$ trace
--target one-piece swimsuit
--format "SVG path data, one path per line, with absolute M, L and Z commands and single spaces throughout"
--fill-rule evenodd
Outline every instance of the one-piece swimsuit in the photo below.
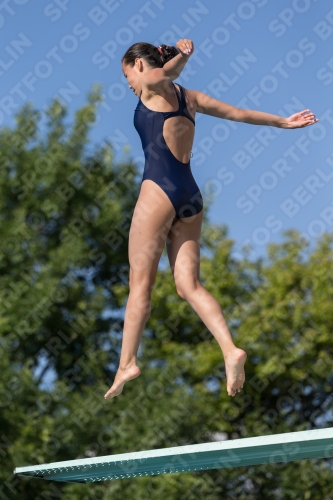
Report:
M 175 218 L 184 218 L 192 216 L 200 212 L 203 208 L 203 199 L 199 188 L 192 174 L 190 160 L 186 163 L 179 161 L 170 150 L 163 136 L 163 127 L 165 120 L 172 117 L 183 116 L 187 118 L 195 125 L 195 122 L 187 109 L 184 91 L 183 87 L 178 84 L 180 91 L 180 98 L 174 85 L 173 83 L 179 105 L 178 111 L 161 112 L 148 109 L 143 103 L 140 98 L 134 114 L 134 125 L 140 136 L 145 157 L 145 164 L 141 184 L 144 180 L 148 179 L 159 185 L 169 198 L 176 212 Z

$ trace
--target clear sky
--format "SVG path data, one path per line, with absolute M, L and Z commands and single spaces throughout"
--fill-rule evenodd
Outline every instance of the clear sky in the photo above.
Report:
M 173 44 L 180 38 L 193 39 L 195 50 L 185 71 L 177 81 L 187 88 L 203 91 L 215 98 L 240 107 L 287 115 L 310 108 L 320 120 L 318 124 L 303 129 L 289 130 L 241 124 L 197 114 L 196 133 L 191 163 L 193 174 L 206 200 L 214 194 L 214 201 L 208 213 L 211 222 L 227 224 L 239 250 L 243 243 L 253 244 L 253 257 L 264 254 L 266 243 L 281 240 L 282 232 L 289 228 L 297 228 L 313 242 L 324 232 L 333 229 L 333 5 L 331 0 L 252 0 L 248 1 L 168 0 L 135 1 L 123 0 L 106 0 L 82 2 L 71 0 L 58 0 L 39 2 L 28 0 L 5 0 L 0 4 L 0 29 L 1 33 L 0 64 L 1 91 L 0 106 L 0 125 L 13 126 L 15 114 L 24 103 L 31 101 L 41 111 L 55 95 L 61 96 L 69 110 L 68 122 L 73 120 L 74 112 L 86 102 L 87 94 L 95 83 L 102 84 L 106 99 L 91 134 L 92 143 L 100 143 L 108 138 L 114 141 L 118 159 L 124 158 L 124 145 L 130 146 L 130 153 L 143 171 L 143 158 L 140 139 L 133 125 L 133 114 L 137 101 L 121 71 L 121 56 L 131 44 L 140 41 Z

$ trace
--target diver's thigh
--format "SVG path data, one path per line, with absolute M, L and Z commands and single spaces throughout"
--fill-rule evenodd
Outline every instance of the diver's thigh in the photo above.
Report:
M 172 225 L 168 234 L 167 241 L 167 251 L 171 270 L 175 281 L 176 287 L 194 286 L 196 282 L 200 281 L 200 239 L 203 216 L 203 209 L 199 213 L 187 218 L 175 220 Z
M 129 252 L 130 274 L 130 283 L 141 281 L 148 282 L 148 280 L 152 287 L 155 281 L 158 264 L 163 250 L 166 239 L 175 216 L 175 211 L 171 202 L 167 196 L 157 184 L 149 180 L 145 180 L 142 185 L 139 197 L 136 205 L 134 211 L 129 234 Z

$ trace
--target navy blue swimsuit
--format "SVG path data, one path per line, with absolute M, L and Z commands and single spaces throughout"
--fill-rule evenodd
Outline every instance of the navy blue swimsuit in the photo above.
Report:
M 148 179 L 153 181 L 160 186 L 169 198 L 172 203 L 176 213 L 176 218 L 186 218 L 198 213 L 203 209 L 203 201 L 201 193 L 191 171 L 190 161 L 184 163 L 178 160 L 172 153 L 167 145 L 163 136 L 163 125 L 165 120 L 171 117 L 180 116 L 184 116 L 190 120 L 195 125 L 194 121 L 187 109 L 183 87 L 178 84 L 180 89 L 181 99 L 175 89 L 179 106 L 178 111 L 164 112 L 152 111 L 145 106 L 140 99 L 135 110 L 134 119 L 134 125 L 140 136 L 145 157 L 145 164 L 142 181 Z

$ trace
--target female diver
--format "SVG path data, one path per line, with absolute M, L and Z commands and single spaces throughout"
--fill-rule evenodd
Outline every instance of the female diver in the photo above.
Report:
M 104 396 L 105 400 L 121 394 L 124 383 L 140 375 L 140 370 L 136 363 L 138 349 L 144 327 L 151 313 L 151 294 L 155 281 L 158 265 L 165 242 L 177 293 L 190 304 L 216 339 L 222 351 L 225 363 L 228 395 L 233 396 L 242 389 L 245 379 L 244 366 L 246 359 L 245 351 L 235 346 L 218 302 L 202 285 L 199 278 L 200 260 L 200 236 L 203 217 L 203 205 L 201 193 L 191 173 L 190 155 L 194 138 L 195 112 L 202 113 L 220 118 L 253 124 L 287 128 L 298 128 L 314 124 L 318 121 L 310 110 L 304 110 L 286 118 L 258 111 L 241 109 L 212 98 L 202 92 L 187 89 L 173 82 L 180 74 L 194 49 L 193 41 L 181 38 L 174 47 L 164 46 L 156 47 L 147 43 L 136 43 L 129 48 L 122 58 L 122 70 L 131 88 L 139 99 L 134 118 L 134 124 L 140 136 L 145 156 L 145 164 L 140 193 L 134 211 L 129 234 L 130 291 L 126 308 L 122 346 L 119 367 L 113 384 Z

